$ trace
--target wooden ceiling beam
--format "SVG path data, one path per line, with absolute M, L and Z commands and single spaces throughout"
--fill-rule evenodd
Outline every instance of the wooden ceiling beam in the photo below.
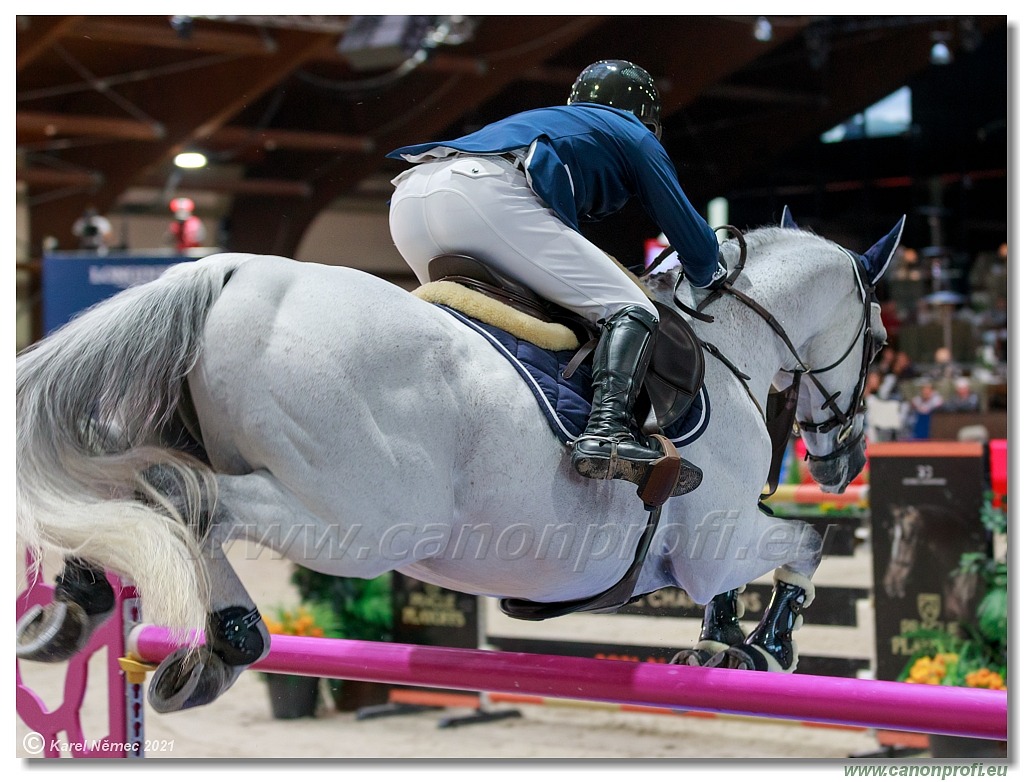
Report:
M 670 52 L 666 72 L 670 74 L 682 74 L 683 78 L 673 78 L 668 88 L 662 91 L 662 114 L 667 117 L 691 104 L 707 90 L 773 50 L 799 36 L 808 22 L 798 21 L 776 28 L 772 39 L 765 43 L 754 39 L 750 31 L 738 25 L 736 19 L 708 16 L 684 17 L 687 40 L 713 42 L 708 45 L 671 45 L 671 39 L 676 33 L 672 30 L 664 31 L 667 37 L 663 44 L 665 51 Z
M 241 32 L 201 29 L 194 29 L 190 35 L 183 36 L 173 29 L 164 16 L 160 22 L 138 21 L 126 17 L 112 18 L 86 17 L 65 32 L 65 36 L 70 35 L 87 38 L 99 42 L 187 50 L 191 52 L 234 54 L 245 57 L 270 56 L 277 50 L 273 38 L 261 36 L 251 32 Z
M 87 205 L 92 204 L 102 211 L 110 209 L 127 189 L 194 139 L 211 135 L 247 105 L 277 84 L 290 73 L 334 44 L 335 36 L 279 31 L 276 52 L 271 56 L 245 57 L 213 67 L 197 77 L 203 80 L 204 89 L 196 90 L 193 83 L 168 78 L 153 93 L 155 97 L 147 106 L 147 114 L 166 122 L 167 137 L 158 143 L 129 143 L 65 151 L 65 163 L 102 172 L 104 184 L 95 192 L 84 192 L 76 196 L 45 201 L 32 206 L 33 238 L 48 235 L 56 236 L 62 245 L 72 245 L 71 225 Z
M 301 131 L 268 128 L 262 129 L 253 129 L 242 127 L 228 126 L 217 129 L 206 138 L 212 143 L 229 147 L 248 144 L 270 150 L 283 149 L 334 152 L 372 152 L 377 148 L 371 136 Z
M 160 48 L 169 48 L 248 56 L 269 56 L 275 51 L 266 38 L 250 33 L 196 29 L 187 39 L 180 36 L 168 25 L 130 20 L 96 19 L 85 17 L 65 17 L 79 22 L 64 25 L 58 37 L 70 34 L 109 43 L 145 45 Z M 419 68 L 426 72 L 483 76 L 489 67 L 487 56 L 468 56 L 445 50 L 434 50 Z M 526 81 L 536 81 L 564 85 L 568 78 L 570 85 L 578 73 L 568 69 L 548 67 L 537 67 L 523 73 L 521 77 Z M 346 57 L 333 46 L 322 50 L 314 61 L 346 63 Z
M 492 58 L 481 55 L 489 64 L 486 75 L 452 75 L 458 82 L 439 92 L 435 104 L 423 103 L 418 112 L 408 112 L 401 126 L 390 125 L 385 133 L 375 139 L 378 149 L 387 150 L 404 143 L 427 140 L 446 129 L 467 112 L 487 101 L 534 68 L 556 56 L 563 48 L 571 46 L 606 21 L 605 17 L 579 17 L 561 20 L 563 26 L 557 37 L 552 36 L 551 18 L 523 17 L 515 28 L 510 30 L 502 49 L 516 51 L 516 57 Z M 296 251 L 304 233 L 322 209 L 337 198 L 355 189 L 358 183 L 381 167 L 381 158 L 371 155 L 333 160 L 329 165 L 313 164 L 302 178 L 310 181 L 314 188 L 313 195 L 297 209 L 291 204 L 277 204 L 271 199 L 236 198 L 229 222 L 234 226 L 233 249 L 290 255 Z M 530 46 L 532 41 L 541 41 L 551 39 L 544 45 Z
M 48 112 L 18 111 L 16 115 L 16 132 L 41 134 L 46 137 L 81 136 L 105 138 L 113 140 L 152 141 L 160 141 L 165 137 L 165 131 L 162 125 L 133 120 L 109 117 L 61 114 Z
M 24 19 L 25 28 L 18 30 L 16 42 L 16 72 L 20 72 L 44 53 L 56 42 L 67 35 L 85 17 L 75 16 L 31 16 L 27 17 L 19 17 L 19 22 Z
M 61 114 L 45 112 L 19 111 L 16 115 L 16 130 L 20 132 L 48 137 L 87 137 L 135 141 L 162 141 L 167 134 L 162 125 L 121 118 Z M 231 147 L 246 144 L 267 149 L 283 149 L 346 152 L 373 152 L 375 148 L 372 136 L 313 132 L 269 128 L 255 129 L 236 126 L 221 127 L 202 140 L 222 147 Z

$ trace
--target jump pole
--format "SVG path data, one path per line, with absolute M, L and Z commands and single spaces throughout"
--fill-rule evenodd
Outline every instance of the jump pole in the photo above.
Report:
M 913 732 L 1007 740 L 1007 691 L 805 675 L 728 670 L 676 665 L 390 643 L 274 635 L 269 655 L 252 669 L 268 672 L 390 683 L 397 685 L 502 693 L 731 714 Z M 165 628 L 139 624 L 128 634 L 128 654 L 143 662 L 158 663 L 182 645 Z

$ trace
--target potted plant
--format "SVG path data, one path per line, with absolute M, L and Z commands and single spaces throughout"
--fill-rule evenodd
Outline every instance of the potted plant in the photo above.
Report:
M 278 607 L 262 617 L 271 635 L 286 635 L 310 637 L 339 637 L 339 624 L 337 618 L 328 604 L 310 601 L 291 608 Z M 273 716 L 278 719 L 291 719 L 315 716 L 319 701 L 320 679 L 316 677 L 271 673 L 262 673 L 267 684 Z
M 995 498 L 989 493 L 981 510 L 981 522 L 991 537 L 986 551 L 963 553 L 956 575 L 975 575 L 981 588 L 981 595 L 972 622 L 960 622 L 958 629 L 922 629 L 906 633 L 905 637 L 913 641 L 916 649 L 899 677 L 905 682 L 1006 690 L 1007 677 L 1007 567 L 1005 555 L 1005 540 L 1007 525 L 1005 498 Z M 1006 743 L 946 736 L 929 736 L 933 757 L 971 757 L 1006 756 Z
M 296 565 L 293 570 L 291 581 L 296 587 L 303 600 L 329 605 L 337 619 L 339 637 L 356 640 L 391 641 L 393 637 L 393 615 L 390 574 L 385 574 L 373 579 L 366 579 L 330 576 Z M 385 704 L 388 700 L 390 685 L 375 682 L 329 679 L 328 684 L 336 708 L 340 711 L 354 711 L 362 707 Z

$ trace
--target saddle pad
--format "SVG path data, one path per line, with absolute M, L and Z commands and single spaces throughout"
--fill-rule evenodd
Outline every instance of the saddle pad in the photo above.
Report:
M 444 305 L 437 305 L 486 338 L 498 352 L 508 360 L 530 388 L 555 435 L 568 444 L 575 440 L 584 430 L 590 413 L 592 394 L 590 361 L 585 361 L 567 381 L 561 374 L 575 354 L 575 350 L 549 351 L 494 326 L 478 321 Z M 706 387 L 702 385 L 688 412 L 663 434 L 678 448 L 692 443 L 702 435 L 710 418 L 710 405 Z

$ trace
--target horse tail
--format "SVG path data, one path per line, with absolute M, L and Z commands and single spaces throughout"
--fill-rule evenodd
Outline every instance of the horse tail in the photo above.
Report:
M 129 288 L 94 306 L 19 355 L 16 368 L 17 460 L 17 535 L 34 560 L 31 576 L 36 577 L 46 554 L 78 558 L 109 569 L 132 582 L 146 601 L 147 620 L 163 624 L 184 636 L 188 629 L 205 627 L 210 588 L 200 551 L 200 516 L 216 501 L 213 471 L 196 459 L 160 444 L 160 432 L 171 420 L 180 399 L 183 381 L 200 356 L 205 320 L 232 272 L 252 255 L 220 254 L 196 262 L 176 265 L 151 283 Z M 169 498 L 168 483 L 176 487 Z

